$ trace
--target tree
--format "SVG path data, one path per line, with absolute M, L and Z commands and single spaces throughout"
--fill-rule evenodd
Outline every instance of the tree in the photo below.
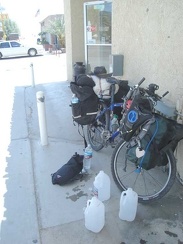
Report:
M 56 19 L 49 22 L 49 27 L 47 27 L 46 32 L 54 35 L 57 36 L 57 39 L 62 48 L 65 48 L 65 25 L 64 16 L 62 15 L 61 17 L 57 18 Z
M 15 22 L 10 19 L 5 19 L 3 25 L 4 23 L 4 34 L 5 34 L 7 38 L 7 40 L 11 32 L 12 33 L 16 33 L 20 34 L 20 31 L 16 23 L 17 22 Z

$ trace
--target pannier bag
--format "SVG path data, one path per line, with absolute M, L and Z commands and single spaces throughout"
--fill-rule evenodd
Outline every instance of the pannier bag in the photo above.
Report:
M 152 110 L 152 105 L 149 99 L 143 96 L 138 92 L 135 96 L 133 100 L 131 102 L 130 108 L 127 110 L 123 116 L 125 116 L 122 125 L 120 126 L 120 130 L 122 133 L 122 137 L 125 141 L 129 141 L 132 137 L 137 129 L 144 123 L 153 117 Z
M 144 137 L 141 137 L 140 134 L 143 130 L 146 125 L 142 126 L 141 130 L 138 135 L 134 137 L 129 141 L 128 148 L 126 154 L 126 158 L 136 164 L 136 165 L 148 170 L 155 167 L 156 166 L 163 166 L 167 164 L 168 163 L 167 158 L 163 150 L 162 150 L 172 139 L 175 133 L 171 121 L 158 115 L 155 115 L 155 118 L 151 124 L 148 130 L 145 134 Z M 137 150 L 144 151 L 144 153 L 140 158 L 137 154 Z M 140 140 L 140 147 L 139 149 L 139 145 L 138 140 Z
M 80 154 L 75 153 L 66 164 L 64 164 L 61 168 L 51 175 L 52 177 L 52 184 L 64 185 L 74 180 L 78 174 L 82 171 L 83 165 L 83 155 L 78 155 Z
M 75 83 L 76 82 L 72 82 L 71 81 L 70 86 L 72 93 L 76 95 L 78 99 L 78 102 L 76 103 L 71 103 L 72 111 L 72 116 L 74 121 L 81 125 L 87 125 L 92 123 L 96 117 L 96 116 L 98 112 L 98 98 L 94 92 L 92 87 L 90 86 L 80 86 Z

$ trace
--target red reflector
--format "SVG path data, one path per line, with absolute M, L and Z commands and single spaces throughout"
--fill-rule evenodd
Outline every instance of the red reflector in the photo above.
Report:
M 131 107 L 132 101 L 133 100 L 128 100 L 126 103 L 126 108 L 129 109 Z

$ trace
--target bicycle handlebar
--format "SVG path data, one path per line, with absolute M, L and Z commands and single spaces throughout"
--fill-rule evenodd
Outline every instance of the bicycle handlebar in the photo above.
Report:
M 146 93 L 155 100 L 160 100 L 169 93 L 169 91 L 165 92 L 162 96 L 160 96 L 157 94 L 155 94 L 155 90 L 158 90 L 159 88 L 159 86 L 155 84 L 150 84 L 148 88 L 139 88 Z M 130 88 L 130 89 L 126 95 L 124 99 L 123 109 L 125 109 L 126 104 L 127 100 L 131 98 L 132 95 L 140 86 L 145 80 L 145 77 L 143 77 L 137 84 Z
M 140 86 L 145 80 L 144 76 L 137 85 L 138 86 Z
M 143 77 L 137 85 L 135 85 L 132 87 L 130 89 L 126 95 L 124 99 L 123 109 L 124 107 L 124 110 L 126 105 L 125 104 L 127 100 L 131 98 L 131 96 L 136 89 L 144 82 L 145 78 Z
M 170 91 L 166 91 L 161 97 L 162 98 L 166 96 L 169 92 Z

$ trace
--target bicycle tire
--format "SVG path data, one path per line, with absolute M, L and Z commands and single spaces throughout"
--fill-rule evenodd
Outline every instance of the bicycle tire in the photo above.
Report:
M 100 151 L 104 146 L 104 142 L 101 136 L 101 135 L 104 130 L 108 130 L 110 121 L 110 115 L 109 110 L 106 110 L 105 113 L 99 118 L 96 121 L 89 125 L 87 125 L 87 135 L 89 143 L 94 151 Z M 99 104 L 99 108 L 98 115 L 104 108 L 106 109 L 107 107 L 107 105 L 105 103 L 101 102 Z
M 176 160 L 173 153 L 171 149 L 166 151 L 166 155 L 169 163 L 165 166 L 157 166 L 152 169 L 148 170 L 143 169 L 140 173 L 134 172 L 137 168 L 136 165 L 128 160 L 125 161 L 126 147 L 128 143 L 123 140 L 121 140 L 115 148 L 112 155 L 111 162 L 111 169 L 113 178 L 115 183 L 120 190 L 120 191 L 124 191 L 128 189 L 128 188 L 132 188 L 138 195 L 138 201 L 141 203 L 149 203 L 159 199 L 166 195 L 171 188 L 175 181 L 176 175 Z

